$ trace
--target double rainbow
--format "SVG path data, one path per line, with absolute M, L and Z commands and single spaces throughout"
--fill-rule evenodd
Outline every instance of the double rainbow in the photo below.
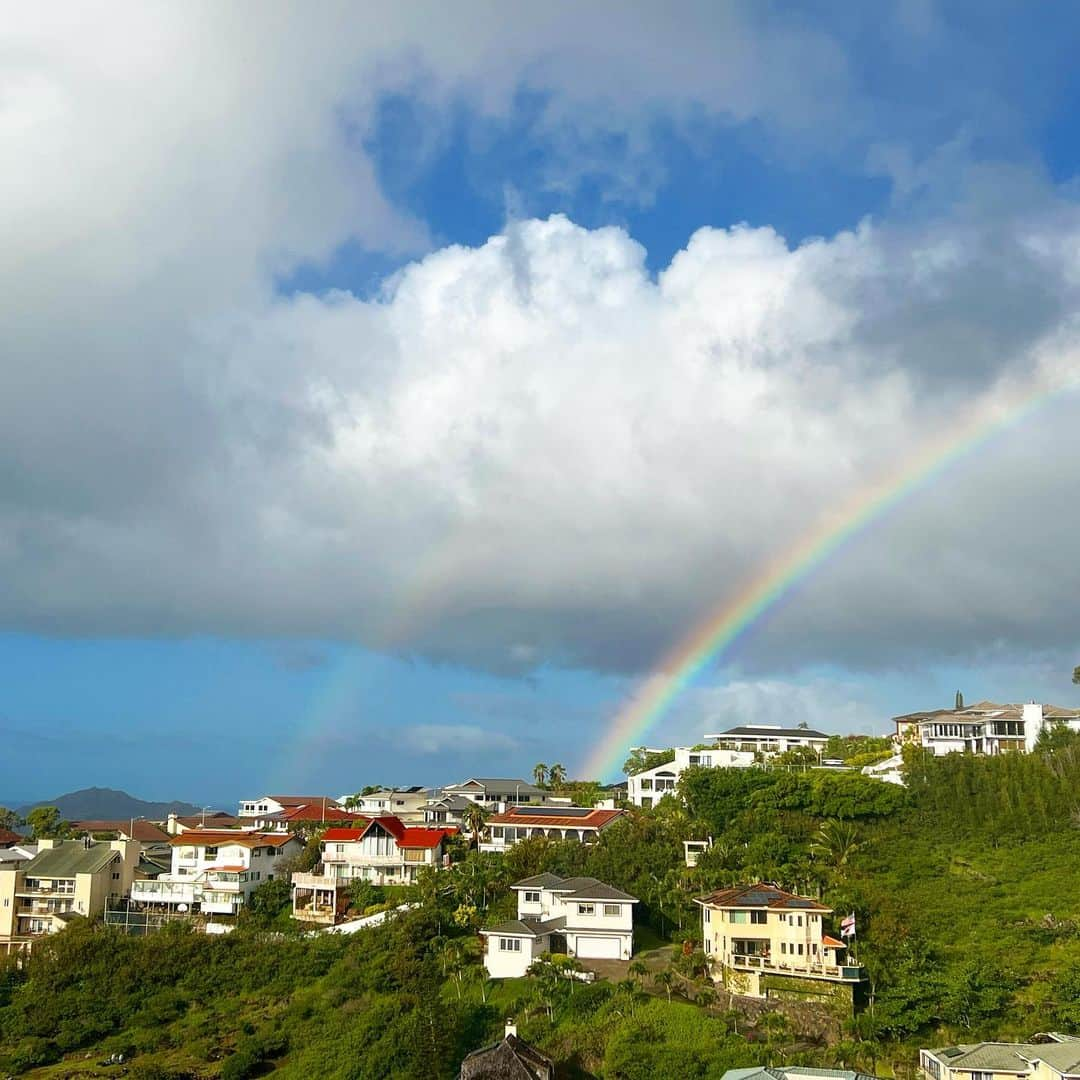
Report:
M 1043 386 L 1014 395 L 1004 403 L 992 401 L 974 408 L 960 424 L 952 426 L 944 439 L 928 441 L 915 456 L 874 485 L 856 494 L 838 512 L 831 514 L 761 570 L 758 575 L 701 621 L 660 660 L 630 700 L 620 709 L 582 767 L 582 776 L 607 778 L 618 774 L 629 747 L 638 743 L 707 665 L 722 657 L 735 642 L 769 613 L 785 596 L 867 528 L 960 461 L 1006 431 L 1017 426 L 1046 403 L 1076 388 L 1080 383 L 1074 380 L 1049 388 Z

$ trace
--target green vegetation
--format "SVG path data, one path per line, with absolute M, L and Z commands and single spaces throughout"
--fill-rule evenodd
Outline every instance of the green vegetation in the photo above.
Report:
M 649 751 L 639 748 L 632 751 L 623 764 L 622 771 L 627 776 L 674 761 L 676 755 L 674 748 L 670 748 L 654 751 Z
M 538 838 L 501 856 L 459 848 L 451 871 L 424 873 L 408 891 L 355 886 L 353 909 L 370 911 L 409 898 L 420 908 L 352 937 L 304 936 L 291 921 L 282 882 L 266 882 L 233 935 L 213 939 L 175 927 L 150 938 L 131 938 L 83 921 L 38 946 L 24 970 L 0 967 L 0 1075 L 63 1076 L 109 1075 L 95 1064 L 116 1051 L 134 1055 L 132 1077 L 156 1077 L 452 1077 L 465 1052 L 499 1038 L 504 1017 L 514 1016 L 524 1037 L 549 1052 L 569 1077 L 626 1080 L 648 1077 L 715 1078 L 730 1067 L 773 1061 L 856 1067 L 887 1075 L 910 1075 L 918 1046 L 985 1038 L 1022 1039 L 1041 1029 L 1080 1032 L 1080 905 L 1067 886 L 1080 872 L 1080 745 L 1056 734 L 1027 756 L 930 758 L 909 749 L 907 790 L 847 772 L 691 768 L 682 775 L 680 795 L 617 822 L 594 847 Z M 838 914 L 856 914 L 858 959 L 869 970 L 872 1006 L 847 1022 L 829 1045 L 803 1028 L 798 1015 L 739 1016 L 706 980 L 694 895 L 757 878 L 823 897 Z M 638 896 L 638 960 L 616 981 L 579 984 L 565 959 L 540 962 L 528 979 L 492 982 L 481 965 L 477 929 L 514 913 L 510 882 L 541 871 L 595 876 Z M 692 871 L 683 866 L 682 839 L 708 836 L 715 841 Z M 802 1001 L 798 1008 L 839 1011 L 843 1003 Z M 799 987 L 777 984 L 777 991 L 797 1000 Z

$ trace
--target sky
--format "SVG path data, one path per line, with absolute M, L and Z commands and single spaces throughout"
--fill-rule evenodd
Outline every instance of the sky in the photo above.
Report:
M 730 723 L 807 723 L 829 731 L 887 733 L 891 715 L 965 698 L 1076 703 L 1080 452 L 1080 148 L 1080 15 L 1072 4 L 898 2 L 892 4 L 713 2 L 504 5 L 94 4 L 12 7 L 0 49 L 0 804 L 96 785 L 220 806 L 267 792 L 345 793 L 371 783 L 441 784 L 473 775 L 530 776 L 534 762 L 562 762 L 572 775 L 679 640 L 823 522 L 978 413 L 1004 416 L 1018 399 L 1045 402 L 921 485 L 788 591 L 640 734 L 649 745 L 687 743 Z

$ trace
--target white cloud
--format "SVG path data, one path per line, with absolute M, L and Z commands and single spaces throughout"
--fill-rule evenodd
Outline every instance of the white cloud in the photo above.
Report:
M 496 754 L 515 751 L 520 747 L 516 740 L 500 731 L 491 731 L 472 725 L 447 725 L 426 724 L 403 727 L 398 734 L 406 748 L 416 754 L 431 756 L 451 752 L 456 755 L 472 753 Z

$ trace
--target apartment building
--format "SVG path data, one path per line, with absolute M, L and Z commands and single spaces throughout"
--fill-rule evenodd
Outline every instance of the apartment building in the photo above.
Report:
M 170 843 L 172 860 L 170 872 L 151 880 L 138 880 L 133 883 L 130 892 L 131 903 L 184 912 L 197 910 L 207 914 L 236 915 L 261 883 L 282 875 L 284 863 L 301 853 L 303 846 L 298 838 L 288 834 L 244 829 L 234 830 L 191 829 L 171 838 Z
M 138 862 L 140 844 L 123 840 L 96 842 L 87 838 L 75 840 L 42 839 L 38 841 L 37 854 L 17 868 L 0 870 L 0 949 L 8 951 L 30 945 L 35 938 L 62 930 L 72 917 L 97 915 L 103 913 L 107 900 L 125 895 L 133 882 Z
M 548 806 L 515 806 L 488 818 L 486 832 L 479 842 L 479 851 L 501 852 L 523 840 L 539 836 L 561 840 L 573 840 L 583 843 L 594 843 L 602 831 L 625 815 L 625 811 L 616 809 L 600 809 L 558 805 Z
M 1000 704 L 989 701 L 983 701 L 970 705 L 893 716 L 897 743 L 919 745 L 939 756 L 955 752 L 992 755 L 1008 752 L 1029 752 L 1033 750 L 1042 730 L 1061 725 L 1080 732 L 1080 709 L 1030 702 L 1022 704 Z
M 1057 1033 L 1039 1035 L 1040 1042 L 1021 1043 L 985 1042 L 955 1045 L 937 1049 L 920 1050 L 920 1069 L 926 1080 L 1068 1080 L 1080 1075 L 1080 1038 Z
M 801 996 L 829 996 L 830 985 L 853 988 L 864 981 L 864 969 L 846 960 L 846 943 L 826 933 L 826 922 L 833 910 L 815 899 L 795 895 L 766 882 L 718 890 L 694 901 L 702 908 L 702 939 L 705 952 L 711 963 L 713 979 L 734 994 L 762 998 L 782 995 L 796 986 Z
M 493 978 L 516 978 L 524 976 L 535 959 L 545 953 L 563 954 L 581 959 L 612 959 L 629 961 L 633 952 L 633 906 L 638 899 L 591 877 L 561 878 L 548 872 L 519 881 L 510 888 L 517 894 L 518 918 L 479 931 L 485 940 L 484 965 Z

